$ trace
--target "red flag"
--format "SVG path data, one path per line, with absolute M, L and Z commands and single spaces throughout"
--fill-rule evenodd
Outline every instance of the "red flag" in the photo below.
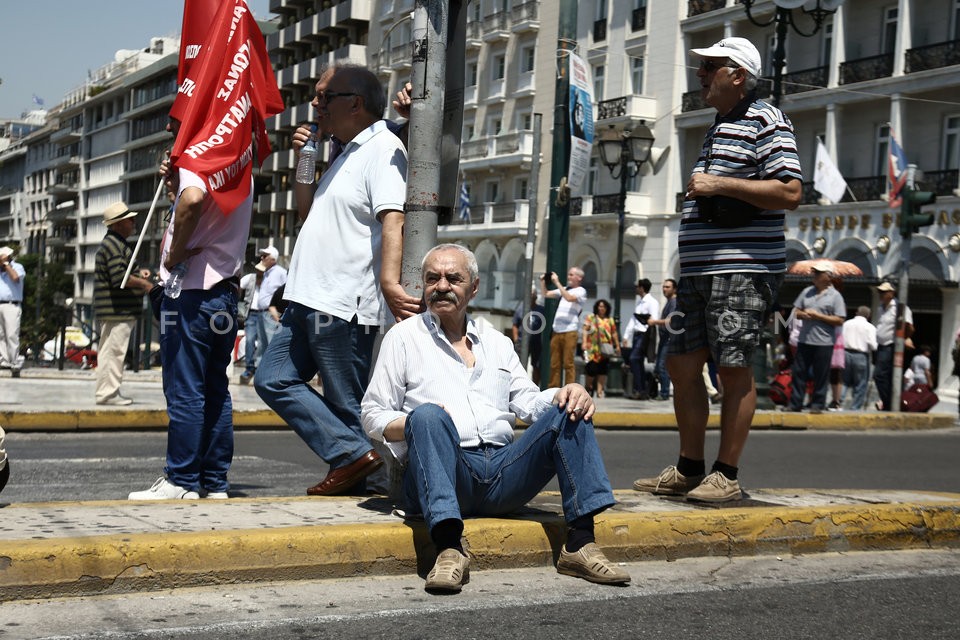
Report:
M 181 32 L 181 40 L 178 64 L 178 94 L 174 104 L 171 108 L 170 115 L 182 121 L 186 107 L 193 92 L 195 81 L 190 74 L 191 68 L 197 63 L 204 53 L 204 45 L 220 4 L 219 0 L 184 0 L 184 9 Z
M 255 135 L 258 164 L 271 153 L 264 120 L 284 109 L 261 31 L 244 0 L 222 0 L 201 49 L 202 53 L 189 70 L 194 83 L 185 107 L 178 109 L 176 100 L 170 114 L 182 122 L 171 155 L 172 164 L 199 174 L 206 182 L 210 193 L 222 211 L 231 213 L 249 194 Z

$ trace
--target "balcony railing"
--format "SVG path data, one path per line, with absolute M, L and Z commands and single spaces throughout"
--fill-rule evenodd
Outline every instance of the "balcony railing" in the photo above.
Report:
M 688 17 L 690 17 L 725 8 L 726 0 L 688 0 Z
M 782 79 L 783 83 L 783 93 L 790 94 L 804 92 L 826 87 L 828 79 L 828 68 L 823 66 L 785 74 Z
M 609 213 L 617 213 L 620 202 L 620 193 L 611 194 L 597 195 L 593 196 L 593 215 Z
M 593 29 L 593 38 L 594 42 L 601 42 L 606 40 L 607 34 L 607 22 L 605 18 L 594 22 Z
M 960 64 L 960 39 L 936 44 L 913 48 L 906 52 L 905 63 L 905 72 L 908 73 L 940 68 Z
M 531 0 L 512 8 L 511 13 L 511 17 L 514 24 L 518 24 L 524 22 L 534 22 L 538 20 L 539 0 Z
M 638 31 L 646 29 L 646 7 L 632 9 L 631 18 L 631 27 L 632 31 Z
M 877 79 L 891 76 L 893 69 L 893 54 L 889 53 L 845 62 L 840 65 L 840 84 L 849 84 Z
M 504 11 L 500 11 L 484 17 L 483 26 L 485 32 L 500 31 L 506 31 L 509 27 L 508 12 Z
M 597 120 L 603 120 L 623 116 L 626 114 L 627 100 L 626 96 L 602 101 L 598 103 L 597 116 Z
M 701 89 L 697 89 L 692 91 L 687 92 L 682 95 L 681 104 L 682 113 L 706 108 L 708 107 L 701 96 Z
M 924 171 L 922 183 L 924 187 L 940 196 L 949 196 L 953 195 L 953 191 L 958 188 L 958 178 L 960 178 L 960 170 L 956 169 L 949 169 L 938 171 Z
M 848 193 L 844 195 L 843 202 L 851 201 L 850 196 L 850 192 L 852 192 L 857 201 L 872 200 L 878 200 L 887 192 L 886 185 L 886 176 L 881 175 L 879 176 L 874 176 L 854 178 L 846 178 L 848 189 Z

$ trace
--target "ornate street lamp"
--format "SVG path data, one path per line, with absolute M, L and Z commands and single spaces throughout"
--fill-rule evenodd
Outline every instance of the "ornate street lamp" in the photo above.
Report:
M 598 136 L 601 160 L 610 171 L 612 177 L 621 179 L 618 206 L 618 224 L 617 257 L 614 291 L 614 303 L 613 318 L 619 329 L 620 307 L 620 293 L 619 288 L 621 284 L 623 260 L 623 247 L 625 224 L 625 207 L 628 178 L 636 176 L 643 164 L 649 160 L 655 138 L 649 127 L 642 120 L 632 131 L 618 130 L 612 125 Z
M 773 99 L 774 106 L 779 107 L 782 91 L 782 77 L 785 58 L 785 46 L 788 24 L 795 33 L 803 37 L 811 37 L 819 31 L 828 16 L 832 14 L 843 4 L 844 0 L 772 0 L 776 7 L 774 16 L 765 22 L 755 19 L 752 13 L 752 9 L 757 0 L 741 0 L 744 5 L 747 17 L 756 26 L 765 27 L 776 22 L 776 44 L 775 49 Z M 813 30 L 805 31 L 798 26 L 793 13 L 794 9 L 800 9 L 803 15 L 809 16 L 813 22 Z

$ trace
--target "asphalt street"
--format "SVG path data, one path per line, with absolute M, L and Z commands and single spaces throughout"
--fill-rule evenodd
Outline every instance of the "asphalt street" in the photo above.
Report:
M 810 555 L 683 559 L 672 562 L 631 563 L 626 567 L 635 580 L 627 587 L 598 586 L 557 574 L 551 567 L 475 572 L 461 594 L 441 597 L 426 595 L 419 577 L 407 576 L 236 585 L 146 593 L 4 603 L 0 638 L 116 639 L 183 638 L 206 640 L 269 638 L 276 640 L 312 638 L 485 638 L 535 640 L 566 638 L 644 638 L 674 640 L 685 637 L 753 640 L 817 638 L 953 640 L 960 622 L 955 609 L 960 590 L 960 551 L 919 551 L 828 553 Z

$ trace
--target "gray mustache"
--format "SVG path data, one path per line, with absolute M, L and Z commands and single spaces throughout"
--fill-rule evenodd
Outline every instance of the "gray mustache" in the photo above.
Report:
M 434 291 L 430 296 L 428 302 L 431 304 L 435 302 L 442 301 L 447 301 L 456 304 L 458 301 L 457 296 L 452 291 L 444 292 Z

